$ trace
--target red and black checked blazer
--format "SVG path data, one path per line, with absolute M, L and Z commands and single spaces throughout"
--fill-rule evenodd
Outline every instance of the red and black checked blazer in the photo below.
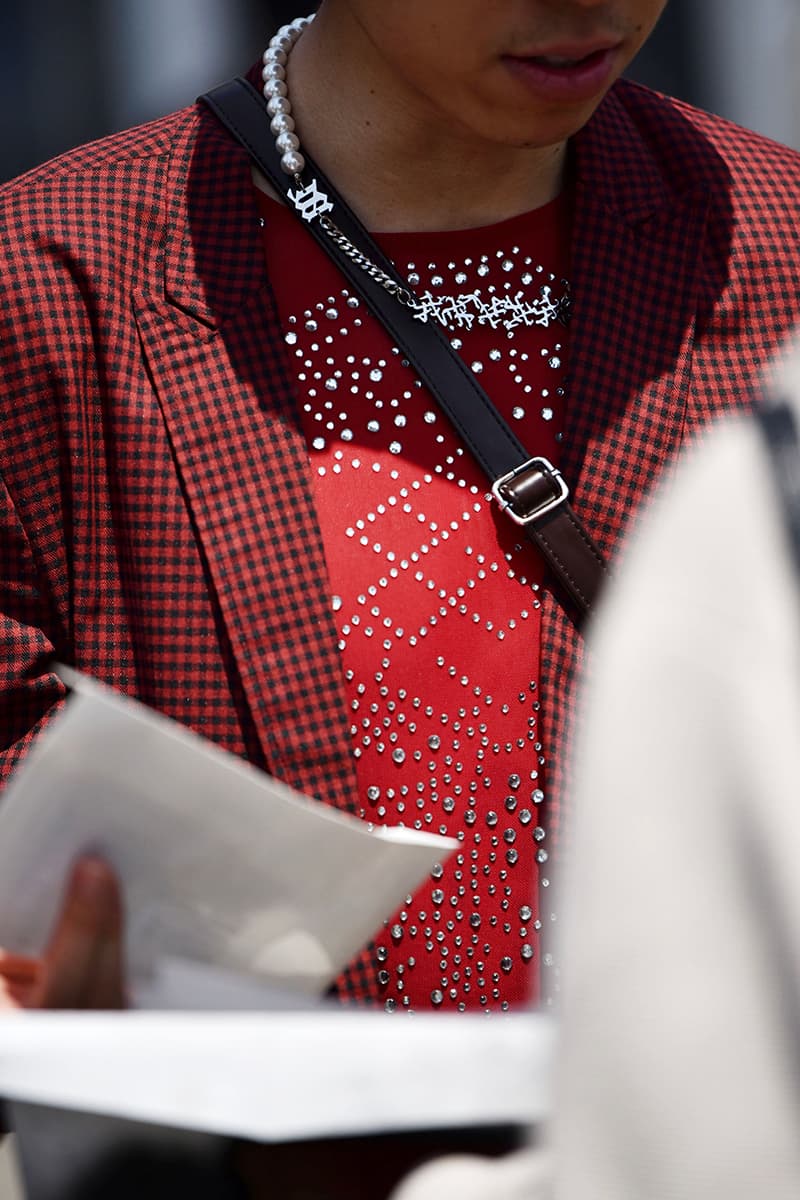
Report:
M 193 107 L 146 126 L 76 150 L 0 190 L 0 748 L 7 773 L 63 691 L 47 668 L 53 654 L 138 697 L 308 792 L 346 809 L 354 804 L 355 782 L 325 566 L 311 495 L 307 456 L 264 260 L 248 161 L 206 111 Z M 573 146 L 576 193 L 570 398 L 563 466 L 578 509 L 609 553 L 648 487 L 691 429 L 746 400 L 766 360 L 800 313 L 800 156 L 629 83 L 619 83 Z M 551 597 L 546 598 L 541 683 L 554 794 L 580 650 L 576 634 Z M 560 816 L 551 800 L 551 829 Z

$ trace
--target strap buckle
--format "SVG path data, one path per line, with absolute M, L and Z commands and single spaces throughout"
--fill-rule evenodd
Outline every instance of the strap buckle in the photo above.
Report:
M 537 521 L 567 500 L 570 491 L 559 470 L 546 457 L 536 456 L 496 480 L 490 489 L 501 508 L 514 523 L 524 526 Z

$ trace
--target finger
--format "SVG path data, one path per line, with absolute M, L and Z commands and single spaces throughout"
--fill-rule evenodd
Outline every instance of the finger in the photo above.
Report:
M 34 1004 L 42 979 L 42 963 L 40 959 L 12 954 L 0 948 L 0 1010 L 27 1008 Z
M 44 970 L 39 1002 L 41 1007 L 55 1008 L 121 1007 L 123 1002 L 122 936 L 122 906 L 118 883 L 111 868 L 99 858 L 85 857 L 76 862 L 69 877 L 60 914 L 44 958 Z
M 0 978 L 26 980 L 30 981 L 37 977 L 41 968 L 41 960 L 30 956 L 14 954 L 0 948 Z

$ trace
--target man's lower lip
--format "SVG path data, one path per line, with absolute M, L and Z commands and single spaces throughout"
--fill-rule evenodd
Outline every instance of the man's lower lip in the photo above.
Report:
M 506 55 L 503 60 L 511 72 L 532 91 L 544 99 L 577 101 L 590 99 L 607 86 L 612 77 L 616 48 L 612 48 L 595 52 L 576 62 L 562 65 L 538 58 L 519 58 Z

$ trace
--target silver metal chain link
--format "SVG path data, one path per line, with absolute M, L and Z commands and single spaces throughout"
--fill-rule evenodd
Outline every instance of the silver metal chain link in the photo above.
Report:
M 319 219 L 319 224 L 326 234 L 350 260 L 381 286 L 401 304 L 418 314 L 425 313 L 425 308 L 411 290 L 403 286 L 385 272 L 366 255 L 356 247 L 328 216 L 322 215 Z M 427 321 L 427 314 L 421 318 Z

